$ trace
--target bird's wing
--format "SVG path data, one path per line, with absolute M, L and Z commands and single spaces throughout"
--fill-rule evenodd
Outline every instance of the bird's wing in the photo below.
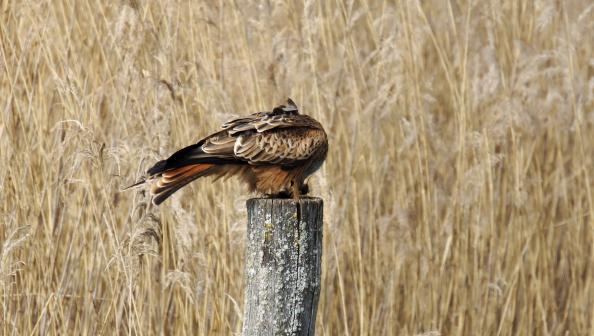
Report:
M 305 121 L 309 118 L 305 118 L 299 114 L 296 104 L 290 99 L 289 99 L 286 104 L 275 107 L 271 112 L 260 112 L 252 114 L 248 116 L 231 120 L 222 125 L 222 129 L 228 131 L 230 135 L 234 135 L 248 131 L 264 132 L 275 128 L 279 128 L 301 126 L 310 126 Z
M 275 115 L 270 113 L 259 116 L 255 116 L 252 118 L 246 118 L 230 125 L 226 128 L 230 135 L 233 135 L 248 131 L 264 132 L 275 128 L 279 128 L 299 126 L 306 126 L 304 125 L 300 125 L 299 119 L 289 115 L 281 115 L 283 114 Z
M 235 157 L 240 158 L 251 164 L 279 164 L 285 166 L 289 166 L 296 165 L 303 161 L 308 159 L 324 146 L 326 141 L 326 136 L 323 131 L 315 128 L 303 127 L 296 127 L 286 128 L 286 127 L 259 132 L 246 132 L 239 135 L 234 145 L 234 153 Z
M 308 116 L 298 114 L 298 108 L 290 98 L 285 105 L 281 105 L 275 108 L 270 112 L 260 112 L 244 117 L 231 120 L 222 125 L 223 130 L 212 137 L 205 139 L 201 148 L 205 153 L 223 155 L 232 155 L 237 159 L 253 164 L 272 164 L 291 165 L 307 159 L 326 143 L 326 136 L 320 124 Z
M 323 146 L 326 140 L 326 136 L 323 130 L 311 126 L 307 120 L 298 120 L 305 118 L 288 117 L 276 119 L 257 120 L 235 126 L 243 131 L 223 131 L 205 139 L 199 149 L 198 156 L 208 155 L 251 164 L 272 164 L 291 165 L 307 159 L 321 147 Z
M 272 164 L 291 165 L 307 159 L 321 147 L 325 145 L 326 135 L 318 122 L 308 116 L 299 114 L 296 106 L 289 100 L 286 105 L 282 105 L 275 108 L 270 112 L 260 112 L 244 117 L 231 120 L 222 126 L 223 130 L 204 138 L 195 144 L 179 150 L 166 160 L 161 161 L 148 171 L 149 175 L 156 175 L 171 169 L 175 169 L 191 164 L 246 164 Z

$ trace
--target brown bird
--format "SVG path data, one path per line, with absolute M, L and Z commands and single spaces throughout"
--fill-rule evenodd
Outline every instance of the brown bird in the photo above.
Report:
M 222 130 L 208 136 L 193 145 L 184 148 L 176 152 L 167 159 L 157 162 L 147 173 L 148 177 L 135 185 L 152 180 L 156 180 L 151 189 L 154 204 L 160 204 L 175 192 L 192 181 L 205 176 L 225 177 L 239 175 L 249 186 L 249 190 L 275 197 L 291 197 L 296 198 L 309 192 L 305 179 L 320 168 L 327 155 L 328 145 L 327 136 L 321 124 L 313 118 L 299 113 L 297 106 L 290 98 L 287 103 L 274 108 L 271 112 L 260 112 L 228 121 L 222 125 Z

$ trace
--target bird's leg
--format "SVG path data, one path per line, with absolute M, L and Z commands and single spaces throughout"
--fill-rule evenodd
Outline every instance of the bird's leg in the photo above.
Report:
M 302 195 L 306 195 L 309 190 L 309 188 L 307 184 L 302 181 L 297 181 L 297 182 L 293 180 L 292 182 L 291 180 L 291 190 L 292 198 L 296 199 L 300 197 Z

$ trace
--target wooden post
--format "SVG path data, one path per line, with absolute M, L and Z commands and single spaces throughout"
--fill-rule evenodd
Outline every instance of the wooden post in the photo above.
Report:
M 278 199 L 256 198 L 247 201 L 248 217 L 248 236 L 246 256 L 246 282 L 243 336 L 278 335 L 314 335 L 316 314 L 320 291 L 322 243 L 323 201 L 318 198 Z

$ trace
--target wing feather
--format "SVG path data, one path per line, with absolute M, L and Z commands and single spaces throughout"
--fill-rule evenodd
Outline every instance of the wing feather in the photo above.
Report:
M 231 120 L 222 125 L 222 130 L 203 139 L 196 144 L 175 154 L 171 157 L 185 163 L 209 163 L 213 162 L 228 163 L 246 163 L 254 165 L 273 164 L 292 165 L 309 158 L 325 143 L 326 135 L 321 126 L 318 122 L 307 116 L 299 114 L 296 106 L 291 100 L 288 104 L 277 107 L 271 112 L 260 112 L 244 117 Z M 174 168 L 181 165 L 171 165 L 167 168 Z
M 216 154 L 233 155 L 233 149 L 236 139 L 236 138 L 230 136 L 225 132 L 220 132 L 215 136 L 205 139 L 203 144 L 201 148 L 204 153 L 212 154 Z
M 272 164 L 291 165 L 309 158 L 322 148 L 323 141 L 321 141 L 326 135 L 322 130 L 301 127 L 297 128 L 286 128 L 267 132 L 246 134 L 239 137 L 235 144 L 234 150 L 236 157 L 243 159 L 252 164 Z M 321 139 L 313 142 L 312 138 L 318 138 Z
M 274 114 L 274 112 L 265 113 L 261 112 L 250 116 L 251 117 L 236 119 L 223 124 L 222 128 L 228 131 L 230 135 L 233 135 L 248 131 L 265 132 L 274 129 L 294 127 L 302 127 L 311 126 L 311 120 L 301 115 L 295 113 L 285 114 Z

